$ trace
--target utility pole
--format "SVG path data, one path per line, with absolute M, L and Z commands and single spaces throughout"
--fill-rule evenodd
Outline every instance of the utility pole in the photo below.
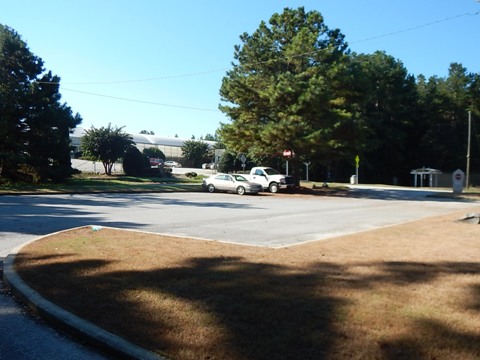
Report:
M 467 155 L 466 174 L 466 189 L 470 188 L 469 187 L 470 164 L 470 157 L 471 137 L 471 111 L 468 111 L 468 131 L 467 150 Z

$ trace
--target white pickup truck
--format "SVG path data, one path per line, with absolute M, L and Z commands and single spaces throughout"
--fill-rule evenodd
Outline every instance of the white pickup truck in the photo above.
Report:
M 250 172 L 249 178 L 248 180 L 255 183 L 261 184 L 265 190 L 275 193 L 280 189 L 291 188 L 294 186 L 294 180 L 292 176 L 284 175 L 280 173 L 276 170 L 272 168 L 268 167 L 253 167 Z

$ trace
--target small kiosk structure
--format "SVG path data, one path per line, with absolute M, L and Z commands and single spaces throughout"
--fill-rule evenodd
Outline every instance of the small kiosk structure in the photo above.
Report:
M 423 187 L 425 183 L 430 187 L 437 187 L 438 185 L 438 175 L 443 173 L 441 171 L 436 169 L 428 168 L 422 167 L 424 168 L 416 169 L 412 170 L 410 173 L 414 175 L 414 187 L 419 187 L 417 186 Z

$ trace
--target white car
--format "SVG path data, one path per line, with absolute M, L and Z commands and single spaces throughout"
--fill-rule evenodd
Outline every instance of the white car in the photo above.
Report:
M 216 163 L 206 163 L 202 164 L 202 169 L 216 169 L 217 166 Z
M 165 161 L 164 164 L 165 167 L 178 168 L 182 167 L 183 166 L 179 163 L 175 161 Z
M 218 174 L 205 179 L 204 178 L 202 185 L 204 189 L 211 193 L 218 191 L 223 191 L 232 192 L 236 193 L 240 195 L 247 194 L 257 194 L 263 190 L 262 185 L 255 183 L 250 182 L 243 176 L 239 174 Z

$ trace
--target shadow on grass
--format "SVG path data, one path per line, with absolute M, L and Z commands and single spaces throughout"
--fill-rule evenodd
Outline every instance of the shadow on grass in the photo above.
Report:
M 480 351 L 479 347 L 480 335 L 471 333 L 455 331 L 438 321 L 428 320 L 423 319 L 415 322 L 414 327 L 420 329 L 422 334 L 429 334 L 426 336 L 418 336 L 418 334 L 414 333 L 391 342 L 382 342 L 380 346 L 382 354 L 382 358 L 387 360 L 404 359 L 422 360 L 425 359 L 436 359 L 427 348 L 423 345 L 424 342 L 437 343 L 449 356 L 441 357 L 447 359 L 460 359 L 469 358 L 478 359 L 480 356 Z
M 177 359 L 329 359 L 364 358 L 358 354 L 371 346 L 376 356 L 367 358 L 394 359 L 420 359 L 431 358 L 431 346 L 441 346 L 445 354 L 468 355 L 470 359 L 480 357 L 480 334 L 450 330 L 447 324 L 418 318 L 412 326 L 417 331 L 395 340 L 363 345 L 362 350 L 349 347 L 342 349 L 342 342 L 350 342 L 357 335 L 340 330 L 339 323 L 349 319 L 342 319 L 344 307 L 351 305 L 351 300 L 334 295 L 333 289 L 358 289 L 374 291 L 387 284 L 429 283 L 445 274 L 469 274 L 480 275 L 480 265 L 476 263 L 435 263 L 425 264 L 413 262 L 363 263 L 358 266 L 381 268 L 381 274 L 353 275 L 348 268 L 340 264 L 316 263 L 304 268 L 250 262 L 238 257 L 191 258 L 177 267 L 153 269 L 148 271 L 104 271 L 105 261 L 64 262 L 30 266 L 36 259 L 21 254 L 17 259 L 17 271 L 31 286 L 56 303 L 89 320 L 142 346 Z M 202 326 L 192 313 L 189 325 L 191 334 L 182 333 L 177 337 L 176 316 L 185 317 L 181 307 L 171 312 L 161 308 L 152 309 L 136 302 L 125 292 L 146 291 L 158 299 L 175 299 L 174 304 L 188 303 L 208 316 L 210 323 Z M 475 309 L 478 317 L 480 284 L 472 287 L 472 298 L 465 300 L 465 308 Z

